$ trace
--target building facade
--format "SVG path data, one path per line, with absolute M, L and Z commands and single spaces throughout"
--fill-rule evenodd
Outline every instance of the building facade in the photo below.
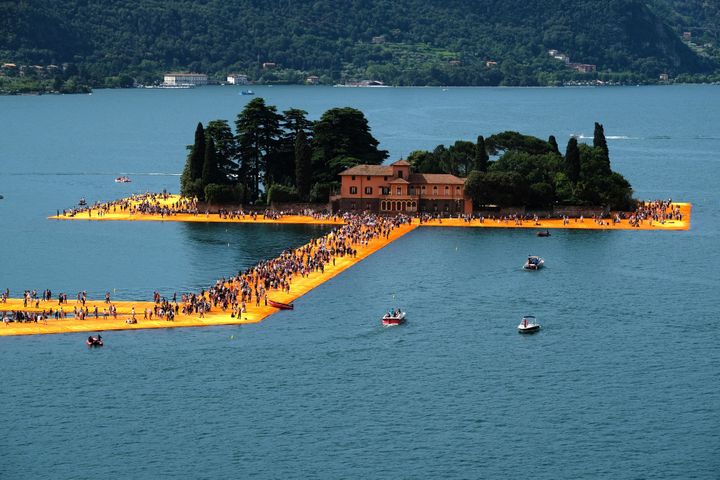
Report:
M 472 200 L 466 197 L 464 190 L 464 179 L 448 174 L 425 174 L 411 173 L 410 164 L 403 159 L 390 165 L 359 165 L 348 169 L 340 173 L 341 187 L 339 194 L 330 198 L 334 211 L 369 211 L 381 213 L 396 213 L 401 212 L 413 214 L 419 212 L 447 214 L 472 214 Z
M 249 83 L 249 80 L 247 75 L 241 74 L 231 74 L 226 77 L 226 79 L 227 83 L 233 85 L 244 85 Z
M 178 85 L 206 85 L 208 82 L 208 77 L 206 74 L 186 73 L 168 73 L 164 75 L 164 84 L 167 85 L 177 86 Z

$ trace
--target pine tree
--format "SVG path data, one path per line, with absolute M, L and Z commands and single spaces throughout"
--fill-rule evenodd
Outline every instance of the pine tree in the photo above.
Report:
M 548 139 L 548 143 L 549 143 L 553 152 L 559 155 L 560 154 L 559 147 L 555 138 L 554 135 L 550 135 Z
M 295 173 L 296 187 L 301 199 L 306 199 L 310 191 L 312 174 L 311 156 L 312 152 L 304 131 L 298 131 L 295 141 Z
M 575 183 L 579 181 L 580 177 L 580 154 L 576 137 L 571 137 L 567 145 L 565 157 L 565 171 L 570 181 Z
M 477 143 L 475 147 L 475 170 L 482 172 L 487 172 L 489 157 L 486 148 L 484 136 L 480 135 L 477 139 Z

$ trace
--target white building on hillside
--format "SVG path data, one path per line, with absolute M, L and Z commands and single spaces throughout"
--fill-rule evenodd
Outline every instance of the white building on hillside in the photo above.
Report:
M 166 73 L 164 76 L 164 85 L 174 86 L 183 85 L 204 85 L 208 84 L 208 77 L 206 74 L 188 73 Z
M 226 80 L 228 84 L 237 85 L 241 85 L 248 84 L 249 82 L 248 77 L 247 75 L 239 74 L 231 74 L 227 76 Z

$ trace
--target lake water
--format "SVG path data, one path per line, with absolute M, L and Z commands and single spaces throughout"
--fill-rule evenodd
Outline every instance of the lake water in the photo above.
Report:
M 314 120 L 334 106 L 353 106 L 365 112 L 373 132 L 394 160 L 414 150 L 511 129 L 540 136 L 556 135 L 562 149 L 572 133 L 592 137 L 593 121 L 604 123 L 614 167 L 632 183 L 639 199 L 670 198 L 694 203 L 690 232 L 557 232 L 541 240 L 528 231 L 419 228 L 298 300 L 295 311 L 279 313 L 259 325 L 159 331 L 108 332 L 104 350 L 86 350 L 82 334 L 0 339 L 0 478 L 491 478 L 717 478 L 720 467 L 720 350 L 714 325 L 720 280 L 716 268 L 720 235 L 720 86 L 530 89 L 480 88 L 367 89 L 257 86 L 256 93 L 280 109 L 304 108 Z M 175 190 L 196 123 L 221 118 L 233 121 L 250 97 L 238 95 L 240 87 L 209 87 L 190 90 L 117 90 L 78 96 L 0 97 L 0 229 L 0 285 L 16 295 L 25 288 L 101 295 L 109 289 L 117 298 L 150 299 L 150 293 L 195 290 L 326 231 L 325 227 L 49 221 L 46 217 L 78 201 L 112 200 L 139 191 Z M 378 316 L 398 304 L 410 312 L 407 326 L 381 329 Z M 514 332 L 521 315 L 536 314 L 545 328 L 538 335 L 523 337 Z M 543 255 L 548 268 L 534 274 L 519 269 L 528 253 Z M 115 184 L 112 179 L 126 173 L 132 184 Z

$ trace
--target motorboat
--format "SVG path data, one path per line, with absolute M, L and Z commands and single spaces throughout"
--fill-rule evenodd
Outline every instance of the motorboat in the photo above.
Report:
M 131 179 L 129 177 L 125 176 L 121 176 L 114 179 L 115 183 L 130 183 L 131 181 Z
M 104 346 L 104 344 L 101 336 L 99 335 L 97 336 L 89 336 L 86 340 L 86 345 L 90 347 L 100 347 Z
M 255 92 L 252 90 L 243 90 L 242 92 L 241 90 L 241 95 L 255 95 Z
M 540 330 L 541 326 L 537 321 L 535 316 L 528 315 L 523 317 L 520 323 L 517 328 L 519 333 L 534 333 Z
M 523 267 L 526 270 L 538 270 L 544 266 L 544 259 L 538 256 L 534 256 L 530 255 L 525 263 Z
M 552 234 L 548 231 L 550 230 L 545 230 L 547 231 L 541 231 L 537 232 L 537 236 L 540 237 L 550 237 L 551 235 Z
M 280 302 L 278 302 L 268 299 L 268 305 L 273 306 L 271 307 L 277 308 L 283 310 L 291 310 L 295 309 L 293 304 L 288 304 Z
M 405 323 L 406 312 L 402 311 L 399 308 L 395 310 L 387 312 L 382 318 L 382 324 L 385 326 L 397 326 Z
M 85 199 L 86 198 L 82 198 L 78 201 L 78 205 L 81 206 L 86 206 L 87 204 L 87 203 Z

